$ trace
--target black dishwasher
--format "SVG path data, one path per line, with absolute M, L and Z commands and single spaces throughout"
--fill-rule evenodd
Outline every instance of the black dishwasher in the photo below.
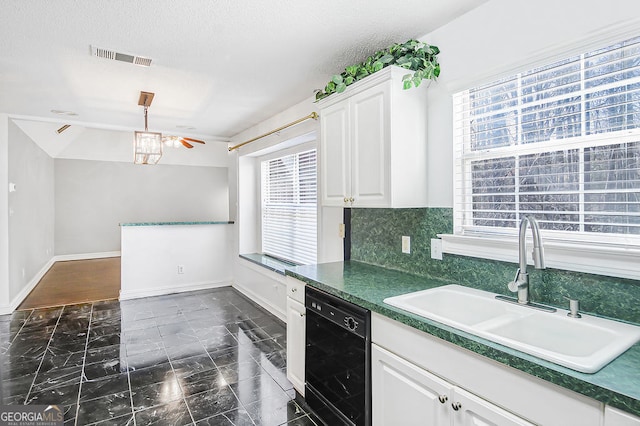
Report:
M 305 374 L 306 374 L 305 399 L 310 407 L 330 426 L 340 425 L 371 426 L 371 374 L 370 311 L 308 286 L 305 294 L 306 323 Z

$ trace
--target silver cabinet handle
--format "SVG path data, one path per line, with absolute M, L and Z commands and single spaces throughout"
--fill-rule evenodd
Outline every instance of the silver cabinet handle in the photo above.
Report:
M 456 403 L 452 403 L 452 407 L 454 411 L 458 411 L 461 407 L 462 406 L 460 402 L 454 402 Z
M 349 198 L 345 197 L 344 199 L 344 203 L 348 203 L 349 202 Z
M 439 395 L 438 398 L 440 402 L 440 403 L 445 404 L 448 399 L 449 398 L 445 395 Z
M 300 317 L 304 317 L 306 315 L 303 313 L 299 313 Z
M 295 288 L 293 288 L 290 290 L 294 293 L 297 292 L 297 288 L 293 287 Z

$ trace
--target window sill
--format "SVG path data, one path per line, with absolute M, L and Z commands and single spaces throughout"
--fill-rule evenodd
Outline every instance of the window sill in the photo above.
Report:
M 637 280 L 640 276 L 640 249 L 633 246 L 617 245 L 611 244 L 596 245 L 562 240 L 544 239 L 543 243 L 545 254 L 545 265 L 550 268 L 624 278 Z M 474 236 L 443 234 L 438 234 L 443 242 L 443 253 L 510 262 L 518 263 L 518 238 L 487 236 Z M 527 242 L 528 264 L 533 264 L 531 257 L 531 243 L 530 238 Z
M 246 254 L 240 254 L 239 257 L 277 273 L 281 275 L 285 275 L 285 268 L 297 266 L 297 264 L 272 257 L 268 255 L 259 253 L 250 253 Z

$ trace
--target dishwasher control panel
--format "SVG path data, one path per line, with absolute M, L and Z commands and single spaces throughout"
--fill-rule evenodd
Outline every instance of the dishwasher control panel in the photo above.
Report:
M 353 333 L 365 338 L 369 338 L 369 331 L 363 325 L 367 323 L 367 319 L 369 316 L 369 311 L 351 303 L 317 290 L 312 290 L 307 287 L 306 291 L 305 304 L 308 313 L 313 312 L 321 316 L 335 324 Z

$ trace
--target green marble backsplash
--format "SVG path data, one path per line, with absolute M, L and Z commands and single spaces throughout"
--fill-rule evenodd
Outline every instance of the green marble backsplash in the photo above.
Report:
M 453 233 L 453 210 L 446 208 L 420 208 L 416 209 L 351 209 L 351 259 L 427 277 L 442 278 L 471 287 L 508 295 L 512 295 L 507 288 L 507 283 L 513 279 L 518 264 L 445 254 L 443 261 L 430 259 L 430 240 L 440 233 Z M 640 324 L 640 281 L 553 269 L 538 270 L 530 269 L 530 287 L 531 297 L 534 301 L 566 309 L 569 303 L 562 296 L 568 296 L 580 300 L 581 311 Z M 411 236 L 411 254 L 402 254 L 401 249 L 401 235 Z

